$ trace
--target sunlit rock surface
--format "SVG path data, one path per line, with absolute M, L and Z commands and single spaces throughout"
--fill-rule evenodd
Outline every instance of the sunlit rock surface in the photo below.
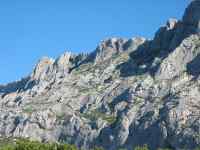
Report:
M 46 141 L 57 141 L 75 144 L 79 147 L 86 149 L 96 146 L 100 146 L 110 150 L 115 150 L 121 148 L 125 148 L 132 150 L 135 146 L 147 144 L 153 150 L 159 147 L 167 147 L 178 150 L 184 148 L 189 150 L 194 148 L 200 144 L 200 76 L 200 37 L 199 33 L 200 9 L 200 0 L 194 0 L 188 7 L 184 15 L 183 20 L 169 19 L 165 25 L 159 28 L 155 35 L 154 39 L 148 40 L 141 38 L 124 39 L 122 38 L 110 38 L 102 41 L 92 53 L 75 55 L 67 52 L 55 60 L 45 57 L 40 60 L 30 75 L 18 81 L 0 86 L 0 136 L 5 137 L 22 137 Z

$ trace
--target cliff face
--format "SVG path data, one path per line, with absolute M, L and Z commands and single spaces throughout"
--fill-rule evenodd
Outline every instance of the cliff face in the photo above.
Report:
M 157 31 L 154 40 L 146 40 L 143 38 L 123 39 L 119 38 L 113 38 L 105 40 L 90 54 L 86 54 L 74 55 L 70 53 L 65 53 L 55 60 L 45 57 L 40 60 L 31 75 L 19 81 L 5 85 L 0 86 L 0 136 L 5 137 L 25 137 L 45 141 L 56 141 L 72 143 L 85 149 L 90 148 L 96 145 L 112 150 L 119 148 L 124 148 L 131 149 L 135 146 L 139 145 L 148 144 L 152 150 L 159 147 L 170 147 L 174 149 L 182 149 L 180 148 L 192 149 L 200 144 L 200 80 L 199 76 L 200 72 L 200 37 L 199 33 L 200 11 L 200 0 L 193 0 L 186 10 L 182 20 L 170 19 L 166 24 Z

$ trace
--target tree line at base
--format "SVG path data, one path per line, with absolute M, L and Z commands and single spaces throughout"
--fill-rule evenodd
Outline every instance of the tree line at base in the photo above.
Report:
M 25 139 L 17 139 L 17 140 L 10 142 L 0 142 L 0 150 L 79 150 L 75 145 L 67 144 L 49 143 L 43 143 L 36 141 L 32 141 Z M 146 145 L 142 146 L 139 146 L 135 148 L 132 149 L 134 150 L 149 150 L 148 146 Z M 95 147 L 95 148 L 91 150 L 104 150 L 103 148 Z M 171 149 L 165 148 L 161 148 L 157 150 L 173 150 Z M 198 148 L 194 150 L 200 150 L 200 148 Z M 127 150 L 125 149 L 118 149 L 121 150 Z

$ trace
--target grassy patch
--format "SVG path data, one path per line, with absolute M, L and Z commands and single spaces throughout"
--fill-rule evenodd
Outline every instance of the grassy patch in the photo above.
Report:
M 64 120 L 66 116 L 65 113 L 58 113 L 60 114 L 56 114 L 56 118 L 59 120 Z
M 41 143 L 37 141 L 31 141 L 24 139 L 17 139 L 17 140 L 11 143 L 6 143 L 2 145 L 1 144 L 0 150 L 77 150 L 76 146 L 68 144 L 49 143 Z
M 83 64 L 79 67 L 74 70 L 73 73 L 76 75 L 89 72 L 92 68 L 93 64 L 91 63 L 85 63 L 87 64 Z
M 92 112 L 82 114 L 83 117 L 88 119 L 92 121 L 96 121 L 98 118 L 102 118 L 101 119 L 106 121 L 110 124 L 113 124 L 116 120 L 116 116 L 112 115 L 109 115 L 101 112 L 97 110 L 95 110 L 91 111 Z
M 30 114 L 34 112 L 35 110 L 32 106 L 28 106 L 24 108 L 23 109 L 23 110 L 25 113 L 29 113 Z

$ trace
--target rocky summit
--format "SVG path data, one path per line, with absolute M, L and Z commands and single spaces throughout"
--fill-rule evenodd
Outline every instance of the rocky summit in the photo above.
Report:
M 200 145 L 200 33 L 200 0 L 193 0 L 186 10 L 182 20 L 170 19 L 156 33 L 154 39 L 150 40 L 143 38 L 134 38 L 130 39 L 116 38 L 112 38 L 102 41 L 92 53 L 75 55 L 67 52 L 55 60 L 47 57 L 42 58 L 38 63 L 30 75 L 18 81 L 0 86 L 0 137 L 19 137 L 28 138 L 41 141 L 55 141 L 68 143 L 77 145 L 80 148 L 87 149 L 99 146 L 109 150 L 115 150 L 120 148 L 124 148 L 130 150 L 137 146 L 147 144 L 152 150 L 164 147 L 179 150 L 184 148 L 188 150 L 192 149 Z

